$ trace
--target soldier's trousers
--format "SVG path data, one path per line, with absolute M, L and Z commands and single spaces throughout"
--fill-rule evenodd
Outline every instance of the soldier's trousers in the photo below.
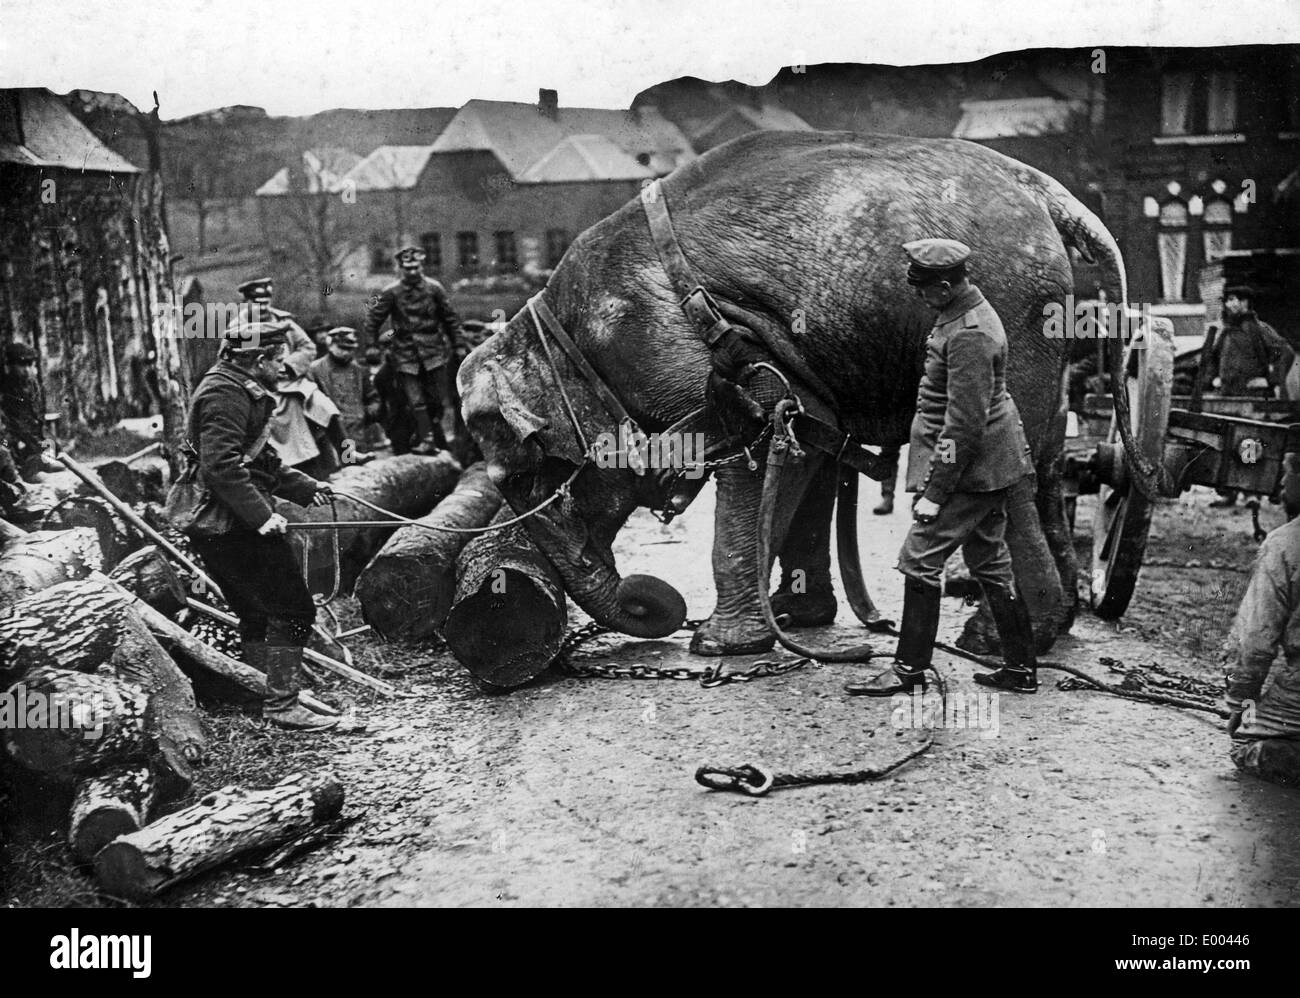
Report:
M 283 536 L 262 536 L 251 531 L 239 531 L 219 536 L 191 538 L 193 547 L 239 621 L 240 637 L 246 642 L 266 642 L 283 645 L 305 646 L 316 616 L 316 607 L 307 588 L 298 559 L 289 540 Z
M 972 578 L 979 582 L 1009 587 L 1014 585 L 1011 558 L 1004 538 L 1006 519 L 1006 489 L 987 492 L 955 492 L 943 503 L 935 521 L 929 524 L 912 523 L 901 550 L 897 567 L 900 572 L 929 586 L 941 587 L 944 566 L 949 556 L 960 546 Z
M 399 372 L 397 376 L 399 385 L 409 406 L 413 411 L 425 406 L 431 419 L 436 422 L 441 418 L 446 401 L 451 397 L 447 383 L 447 365 L 432 369 L 421 367 L 419 374 Z
M 1231 740 L 1230 755 L 1235 765 L 1241 770 L 1268 781 L 1286 786 L 1300 786 L 1300 740 L 1280 737 L 1266 738 L 1235 738 Z

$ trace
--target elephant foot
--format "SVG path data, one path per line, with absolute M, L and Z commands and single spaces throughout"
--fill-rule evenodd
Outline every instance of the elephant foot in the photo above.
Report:
M 833 623 L 836 617 L 838 606 L 834 591 L 827 590 L 803 593 L 794 593 L 784 590 L 779 590 L 771 596 L 772 611 L 777 617 L 788 614 L 788 621 L 784 626 L 790 629 L 812 627 Z
M 740 620 L 719 618 L 711 615 L 694 633 L 689 648 L 691 653 L 704 656 L 723 656 L 752 654 L 770 651 L 776 644 L 775 635 L 768 631 L 765 623 L 760 619 L 745 618 Z
M 981 603 L 980 609 L 966 621 L 961 634 L 954 643 L 956 647 L 973 654 L 996 657 L 1002 654 L 1001 644 L 996 627 L 991 616 Z M 1034 621 L 1035 654 L 1042 654 L 1050 650 L 1056 640 L 1056 630 L 1054 624 Z

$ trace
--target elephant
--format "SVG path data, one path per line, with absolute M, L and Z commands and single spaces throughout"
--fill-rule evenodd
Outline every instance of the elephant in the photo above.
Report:
M 1048 335 L 1043 318 L 1074 289 L 1068 246 L 1100 263 L 1115 296 L 1126 293 L 1120 250 L 1099 219 L 1052 177 L 992 150 L 966 141 L 830 132 L 759 132 L 717 147 L 659 181 L 683 252 L 727 319 L 751 331 L 777 353 L 792 350 L 822 380 L 821 390 L 843 429 L 865 444 L 892 448 L 907 444 L 932 316 L 906 282 L 902 243 L 934 235 L 960 240 L 972 248 L 971 275 L 1001 318 L 1009 339 L 1008 385 L 1022 417 L 1036 472 L 1010 491 L 1007 535 L 1018 583 L 1029 605 L 1041 647 L 1072 621 L 1077 569 L 1060 491 L 1066 415 L 1066 340 Z M 590 441 L 616 428 L 596 384 L 602 381 L 645 431 L 662 430 L 706 404 L 711 352 L 687 321 L 649 233 L 643 207 L 636 198 L 577 237 L 540 294 L 591 369 L 586 372 L 544 334 L 528 306 L 467 357 L 458 376 L 465 423 L 486 456 L 490 475 L 516 513 L 536 510 L 526 521 L 531 536 L 554 565 L 573 600 L 596 621 L 632 636 L 662 637 L 682 624 L 685 602 L 671 585 L 649 576 L 620 576 L 610 546 L 633 509 L 662 503 L 657 480 L 634 469 L 585 465 Z M 775 635 L 760 612 L 755 543 L 763 473 L 738 460 L 712 470 L 718 491 L 712 557 L 717 606 L 692 637 L 691 651 L 706 655 L 743 654 L 772 648 Z M 784 610 L 794 619 L 824 614 L 830 589 L 829 520 L 837 472 L 828 456 L 811 455 L 787 476 L 774 517 L 772 542 L 782 561 Z M 806 573 L 802 593 L 790 592 L 789 576 L 796 567 Z

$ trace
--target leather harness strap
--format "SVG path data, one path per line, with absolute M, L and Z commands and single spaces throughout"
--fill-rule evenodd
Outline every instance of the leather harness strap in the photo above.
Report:
M 722 315 L 713 299 L 698 281 L 680 246 L 659 179 L 642 189 L 641 200 L 653 241 L 666 274 L 680 300 L 679 305 L 701 340 L 712 350 L 721 338 L 733 328 L 730 322 Z
M 721 338 L 735 328 L 722 314 L 713 298 L 697 279 L 680 246 L 660 181 L 656 180 L 643 188 L 640 199 L 660 262 L 676 294 L 680 296 L 679 306 L 701 340 L 712 350 Z M 794 420 L 799 441 L 833 456 L 835 460 L 877 481 L 883 481 L 893 471 L 893 462 L 887 462 L 832 424 L 804 410 Z

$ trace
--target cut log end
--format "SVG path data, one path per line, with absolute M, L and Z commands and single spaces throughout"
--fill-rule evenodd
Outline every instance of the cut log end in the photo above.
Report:
M 564 637 L 566 618 L 562 598 L 557 612 L 556 595 L 549 585 L 515 568 L 501 568 L 474 593 L 460 600 L 448 616 L 444 629 L 444 637 L 457 658 L 478 680 L 493 687 L 508 689 L 524 684 L 543 672 L 554 658 Z
M 72 807 L 69 830 L 69 844 L 74 855 L 83 863 L 90 863 L 97 853 L 117 837 L 139 830 L 146 824 L 149 811 L 156 797 L 155 784 L 147 766 L 120 767 L 89 779 L 79 785 Z

